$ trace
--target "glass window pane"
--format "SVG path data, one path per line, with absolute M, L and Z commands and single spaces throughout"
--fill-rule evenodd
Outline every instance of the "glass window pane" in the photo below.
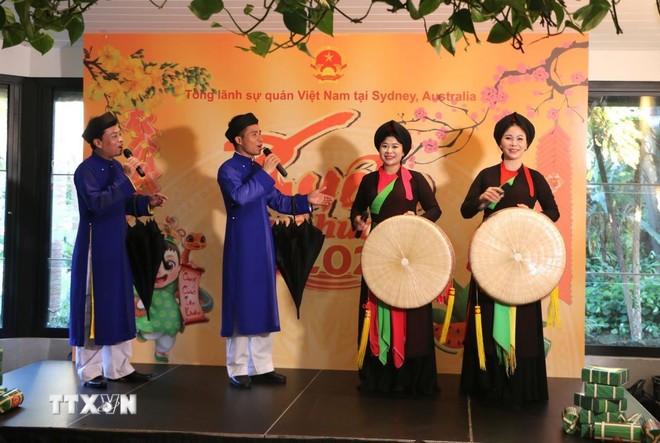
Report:
M 6 158 L 7 154 L 8 134 L 8 106 L 9 100 L 8 87 L 0 85 L 0 328 L 2 327 L 3 311 L 4 281 L 5 260 L 4 251 L 5 210 L 7 166 Z
M 590 97 L 589 142 L 587 152 L 587 179 L 586 322 L 586 344 L 625 347 L 660 347 L 660 198 L 658 179 L 660 164 L 660 93 L 656 96 L 608 96 Z
M 82 91 L 56 91 L 54 97 L 53 146 L 53 163 L 51 182 L 52 187 L 51 214 L 51 243 L 49 263 L 50 282 L 47 327 L 68 328 L 69 316 L 69 299 L 71 258 L 78 222 L 77 198 L 73 178 L 74 171 L 83 159 L 83 142 L 81 136 L 84 129 L 84 120 Z

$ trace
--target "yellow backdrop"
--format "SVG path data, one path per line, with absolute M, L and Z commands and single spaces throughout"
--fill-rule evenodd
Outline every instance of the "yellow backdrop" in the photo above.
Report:
M 218 166 L 234 153 L 224 137 L 228 120 L 237 113 L 254 112 L 259 119 L 265 142 L 281 158 L 290 175 L 285 179 L 275 174 L 280 189 L 288 193 L 306 193 L 323 182 L 337 200 L 333 206 L 314 213 L 314 223 L 326 233 L 326 241 L 310 277 L 300 311 L 300 320 L 283 279 L 277 277 L 282 331 L 275 336 L 274 360 L 277 367 L 353 369 L 357 339 L 360 252 L 364 239 L 354 239 L 347 216 L 361 177 L 378 166 L 372 135 L 380 124 L 393 118 L 410 128 L 414 147 L 405 166 L 427 174 L 444 214 L 437 223 L 448 235 L 456 251 L 457 265 L 454 279 L 459 295 L 449 344 L 437 346 L 439 372 L 460 373 L 461 333 L 464 325 L 468 243 L 481 217 L 463 221 L 458 210 L 474 177 L 484 167 L 499 163 L 499 150 L 491 135 L 495 121 L 514 110 L 533 120 L 538 136 L 525 156 L 525 163 L 544 174 L 553 188 L 562 214 L 557 225 L 566 243 L 567 267 L 560 285 L 562 328 L 544 330 L 551 346 L 548 358 L 549 376 L 577 376 L 584 359 L 584 295 L 585 149 L 587 106 L 587 36 L 565 35 L 527 45 L 523 54 L 507 45 L 472 44 L 466 51 L 459 47 L 455 57 L 436 54 L 421 35 L 343 35 L 332 38 L 317 36 L 309 43 L 312 58 L 296 50 L 278 51 L 264 58 L 236 49 L 247 42 L 232 35 L 86 35 L 84 40 L 85 113 L 87 118 L 110 110 L 120 113 L 126 147 L 145 162 L 146 178 L 137 182 L 144 192 L 161 191 L 170 199 L 155 217 L 182 255 L 179 286 L 191 300 L 189 323 L 177 337 L 168 359 L 173 363 L 224 365 L 226 343 L 219 337 L 225 212 L 216 178 Z M 150 340 L 134 344 L 134 361 L 154 362 L 154 343 Z M 445 306 L 437 303 L 436 314 L 442 319 Z

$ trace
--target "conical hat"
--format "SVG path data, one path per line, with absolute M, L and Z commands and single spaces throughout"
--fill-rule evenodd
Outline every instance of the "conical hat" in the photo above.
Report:
M 548 217 L 532 209 L 518 208 L 508 208 L 496 212 L 483 222 L 476 230 L 471 241 L 469 252 L 470 267 L 474 278 L 482 289 L 495 299 L 508 305 L 520 305 L 537 301 L 549 294 L 558 284 L 565 268 L 565 246 L 560 233 Z
M 378 224 L 370 233 L 363 247 L 361 263 L 364 278 L 369 288 L 379 299 L 392 306 L 400 308 L 416 308 L 432 302 L 447 286 L 451 281 L 455 266 L 455 257 L 453 248 L 444 232 L 434 223 L 422 217 L 410 215 L 400 215 L 388 219 Z

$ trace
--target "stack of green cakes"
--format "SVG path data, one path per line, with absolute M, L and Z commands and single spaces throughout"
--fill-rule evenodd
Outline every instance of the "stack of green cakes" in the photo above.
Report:
M 626 416 L 627 404 L 624 385 L 629 379 L 629 370 L 624 368 L 612 368 L 592 366 L 587 366 L 582 369 L 581 379 L 584 383 L 584 392 L 574 394 L 574 406 L 565 409 L 563 417 L 563 428 L 568 433 L 575 433 L 579 431 L 582 437 L 604 441 L 641 442 L 643 437 L 643 418 L 639 413 L 632 416 Z
M 23 395 L 21 391 L 17 389 L 8 389 L 3 386 L 2 365 L 3 354 L 3 350 L 0 348 L 0 414 L 14 409 L 20 405 L 23 401 Z

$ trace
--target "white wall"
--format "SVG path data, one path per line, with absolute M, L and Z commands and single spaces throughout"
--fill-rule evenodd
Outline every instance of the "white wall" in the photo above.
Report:
M 83 72 L 82 59 L 82 47 L 75 47 L 55 48 L 43 56 L 29 46 L 21 45 L 16 47 L 0 49 L 0 74 L 5 74 L 29 77 L 81 77 Z M 660 48 L 654 51 L 648 50 L 617 51 L 589 50 L 589 80 L 596 81 L 660 81 Z
M 56 77 L 71 78 L 82 77 L 83 68 L 82 61 L 82 47 L 75 47 L 55 48 L 43 55 L 30 47 L 25 45 L 20 45 L 0 50 L 0 74 L 4 74 L 27 77 Z

